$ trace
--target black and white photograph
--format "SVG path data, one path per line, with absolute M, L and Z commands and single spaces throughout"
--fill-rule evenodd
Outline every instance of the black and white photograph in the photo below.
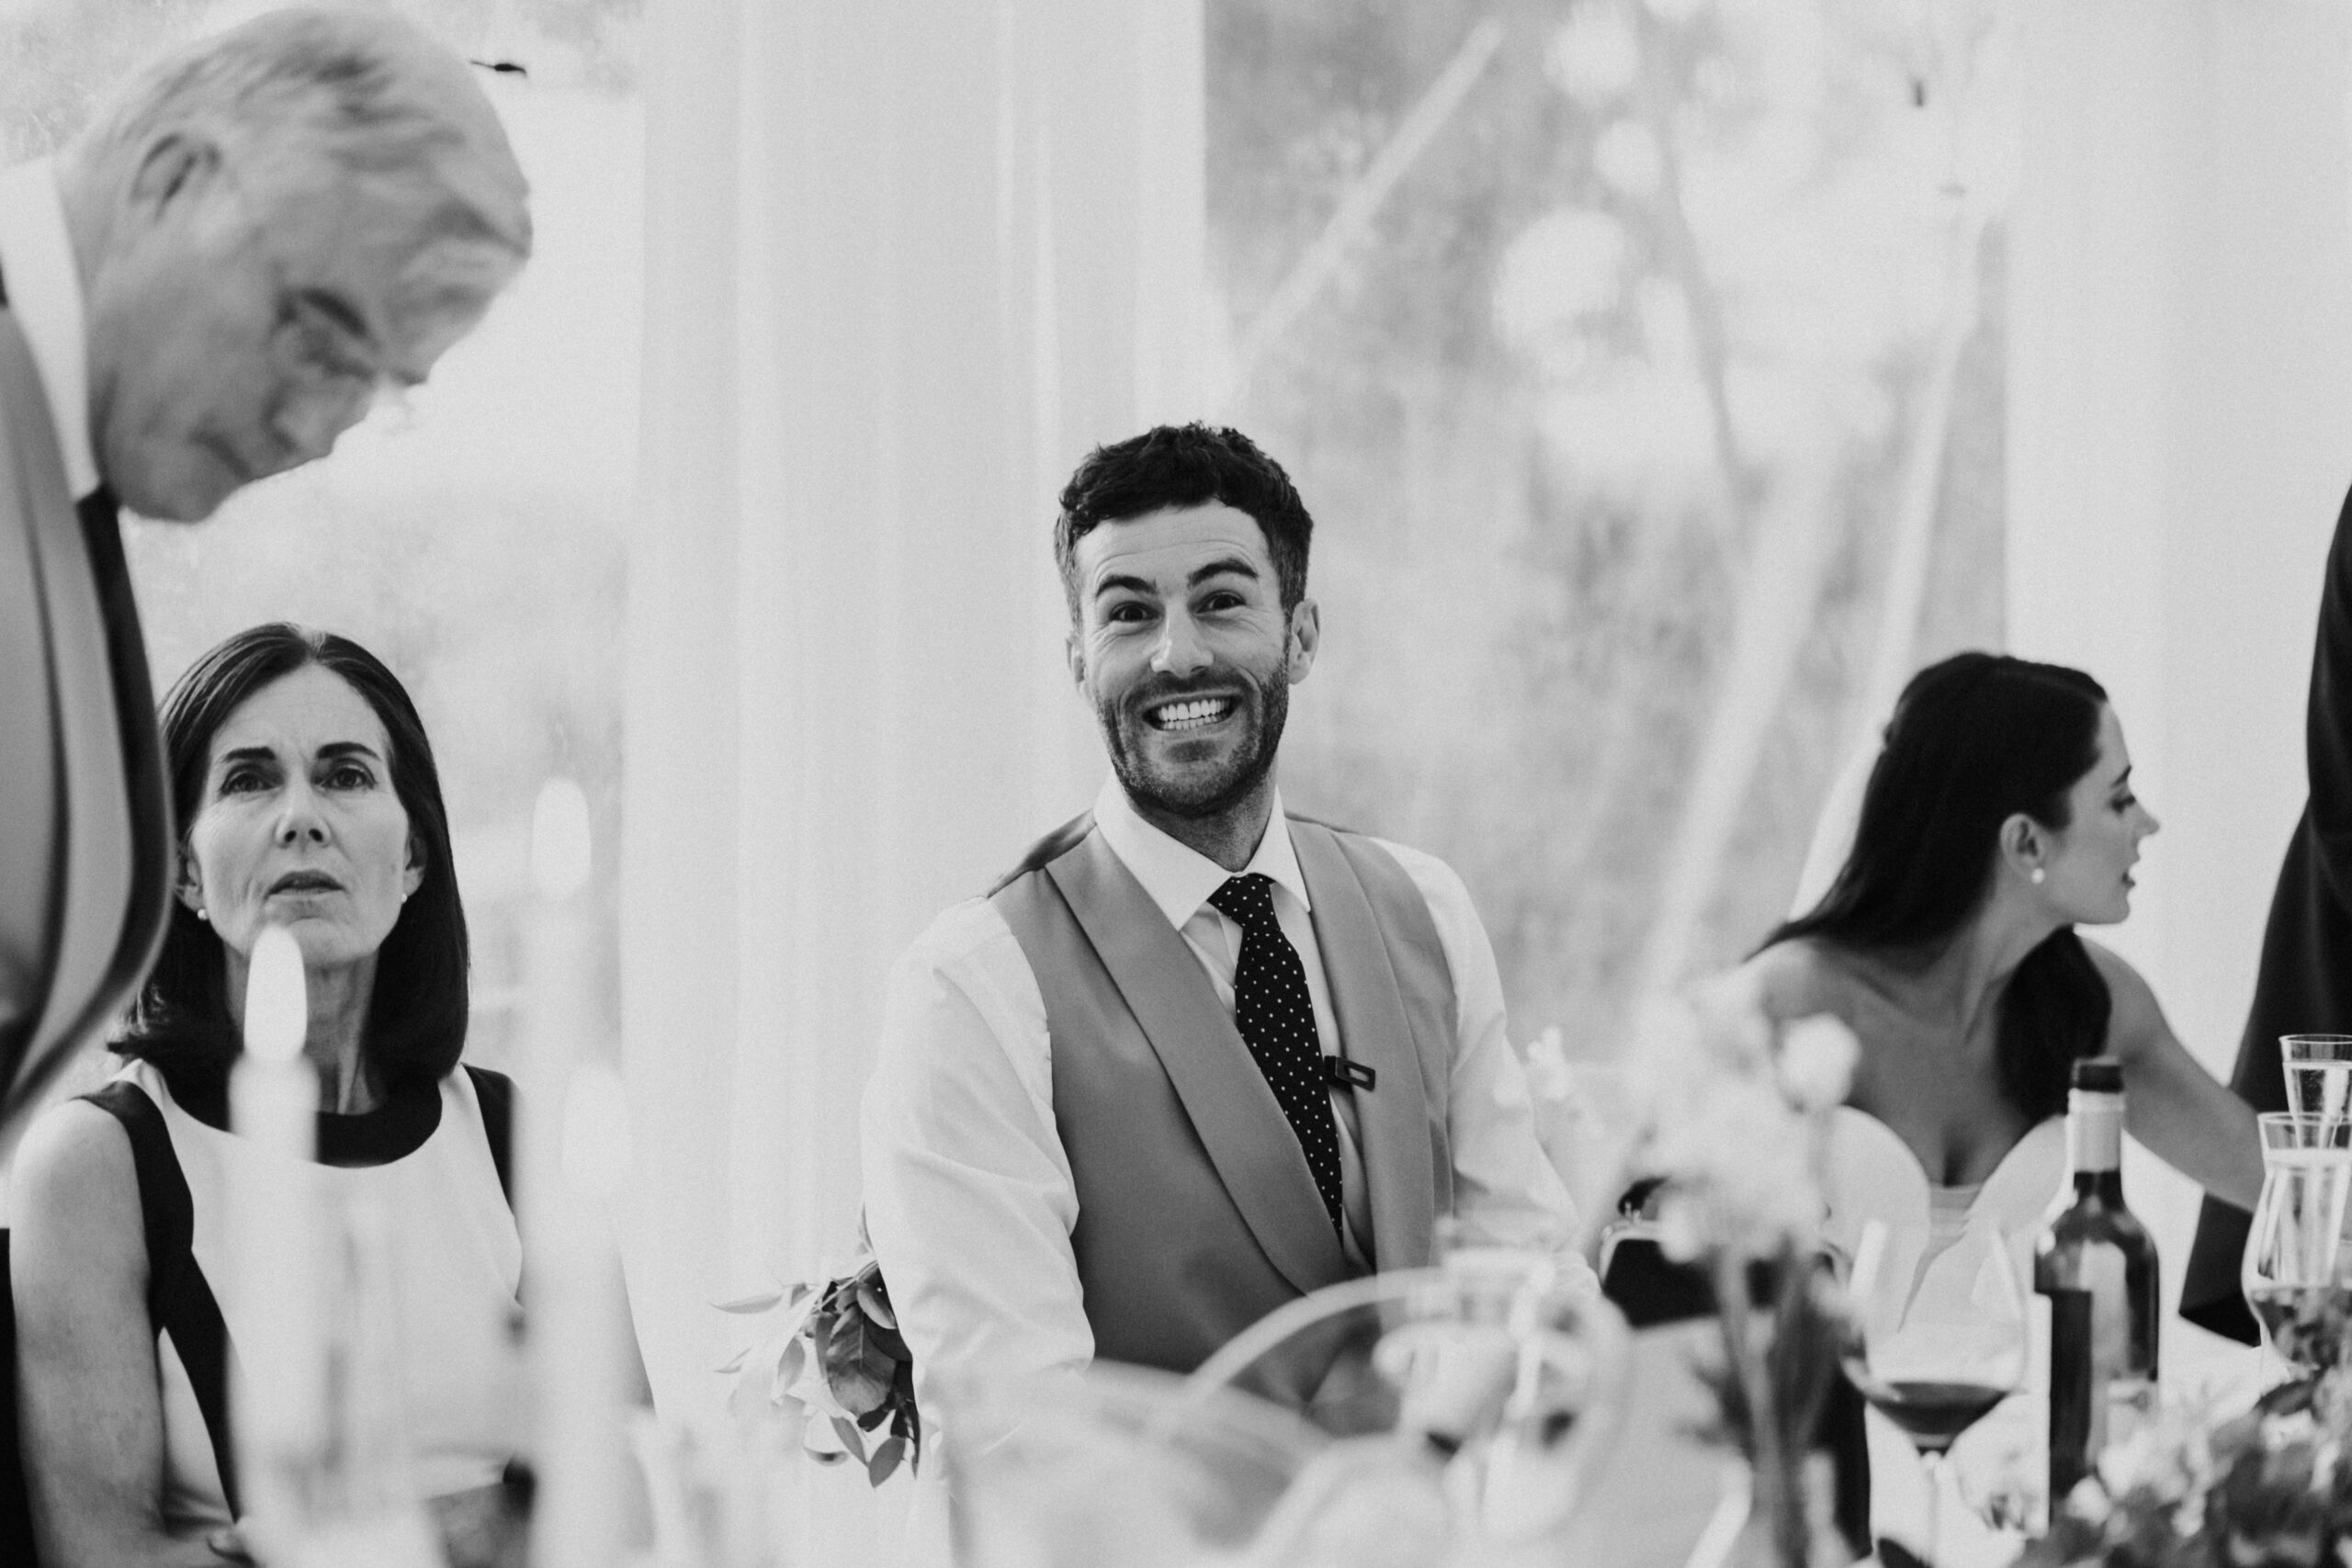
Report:
M 74 1568 L 2311 1568 L 2352 1560 L 2352 11 L 2329 0 L 0 0 L 0 1566 Z

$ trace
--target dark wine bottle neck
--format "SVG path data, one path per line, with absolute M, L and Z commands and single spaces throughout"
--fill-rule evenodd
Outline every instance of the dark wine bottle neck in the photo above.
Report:
M 2120 1169 L 2109 1168 L 2101 1170 L 2076 1170 L 2073 1178 L 2077 1203 L 2088 1199 L 2094 1199 L 2109 1207 L 2120 1208 L 2124 1206 Z

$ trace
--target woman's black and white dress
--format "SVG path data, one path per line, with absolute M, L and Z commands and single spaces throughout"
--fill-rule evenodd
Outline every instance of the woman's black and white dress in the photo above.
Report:
M 406 1420 L 417 1487 L 429 1496 L 494 1483 L 519 1444 L 514 1336 L 523 1250 L 503 1181 L 512 1090 L 501 1076 L 460 1067 L 434 1085 L 408 1086 L 366 1114 L 320 1116 L 320 1162 L 303 1168 L 319 1213 L 345 1213 L 356 1198 L 372 1201 L 387 1220 Z M 90 1099 L 121 1121 L 133 1144 L 150 1258 L 150 1314 L 156 1326 L 165 1454 L 164 1522 L 174 1530 L 229 1523 L 239 1510 L 225 1397 L 232 1365 L 246 1370 L 273 1350 L 239 1328 L 252 1314 L 238 1299 L 230 1268 L 225 1195 L 240 1163 L 258 1157 L 251 1144 L 226 1130 L 226 1102 L 183 1105 L 153 1066 L 132 1062 Z

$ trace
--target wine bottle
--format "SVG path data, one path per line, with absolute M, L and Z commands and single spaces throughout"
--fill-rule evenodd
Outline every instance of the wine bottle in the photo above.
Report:
M 2053 1515 L 2080 1481 L 2093 1472 L 2104 1450 L 2128 1435 L 2153 1404 L 2157 1373 L 2158 1265 L 2154 1241 L 2124 1203 L 2120 1168 L 2124 1107 L 2120 1066 L 2113 1059 L 2097 1058 L 2075 1062 L 2067 1120 L 2075 1199 L 2038 1237 L 2034 1289 L 2051 1301 L 2049 1443 L 2050 1506 Z

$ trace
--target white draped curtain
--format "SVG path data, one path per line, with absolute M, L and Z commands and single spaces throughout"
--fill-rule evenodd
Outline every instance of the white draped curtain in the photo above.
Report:
M 2229 1073 L 2244 1024 L 2273 881 L 2305 790 L 2301 727 L 2324 551 L 2352 471 L 2352 180 L 2346 132 L 2352 23 L 2343 6 L 2294 0 L 2026 0 L 2019 6 L 2021 177 L 2012 224 L 2009 280 L 2007 618 L 2013 651 L 2090 669 L 2109 689 L 2126 728 L 2140 788 L 2165 826 L 2149 846 L 2132 921 L 2102 933 L 2148 975 L 2179 1034 L 2217 1075 Z M 2152 1217 L 2174 1294 L 2195 1219 L 2195 1189 L 2152 1160 L 2134 1158 L 2126 1174 L 2134 1209 Z M 2213 1342 L 2167 1315 L 2167 1369 Z
M 983 888 L 1029 841 L 1085 807 L 1101 764 L 1060 655 L 1066 615 L 1048 542 L 1057 488 L 1089 446 L 1199 412 L 1204 188 L 1200 0 L 1009 0 L 966 6 L 926 0 L 673 0 L 649 12 L 645 436 L 628 600 L 622 960 L 625 1052 L 638 1122 L 642 1197 L 627 1238 L 632 1294 L 658 1396 L 669 1411 L 709 1406 L 731 1325 L 707 1303 L 776 1279 L 809 1278 L 853 1243 L 859 1199 L 856 1117 L 889 963 L 934 912 Z M 820 1562 L 888 1542 L 889 1508 L 862 1502 L 863 1477 L 837 1472 L 817 1488 L 807 1545 Z

